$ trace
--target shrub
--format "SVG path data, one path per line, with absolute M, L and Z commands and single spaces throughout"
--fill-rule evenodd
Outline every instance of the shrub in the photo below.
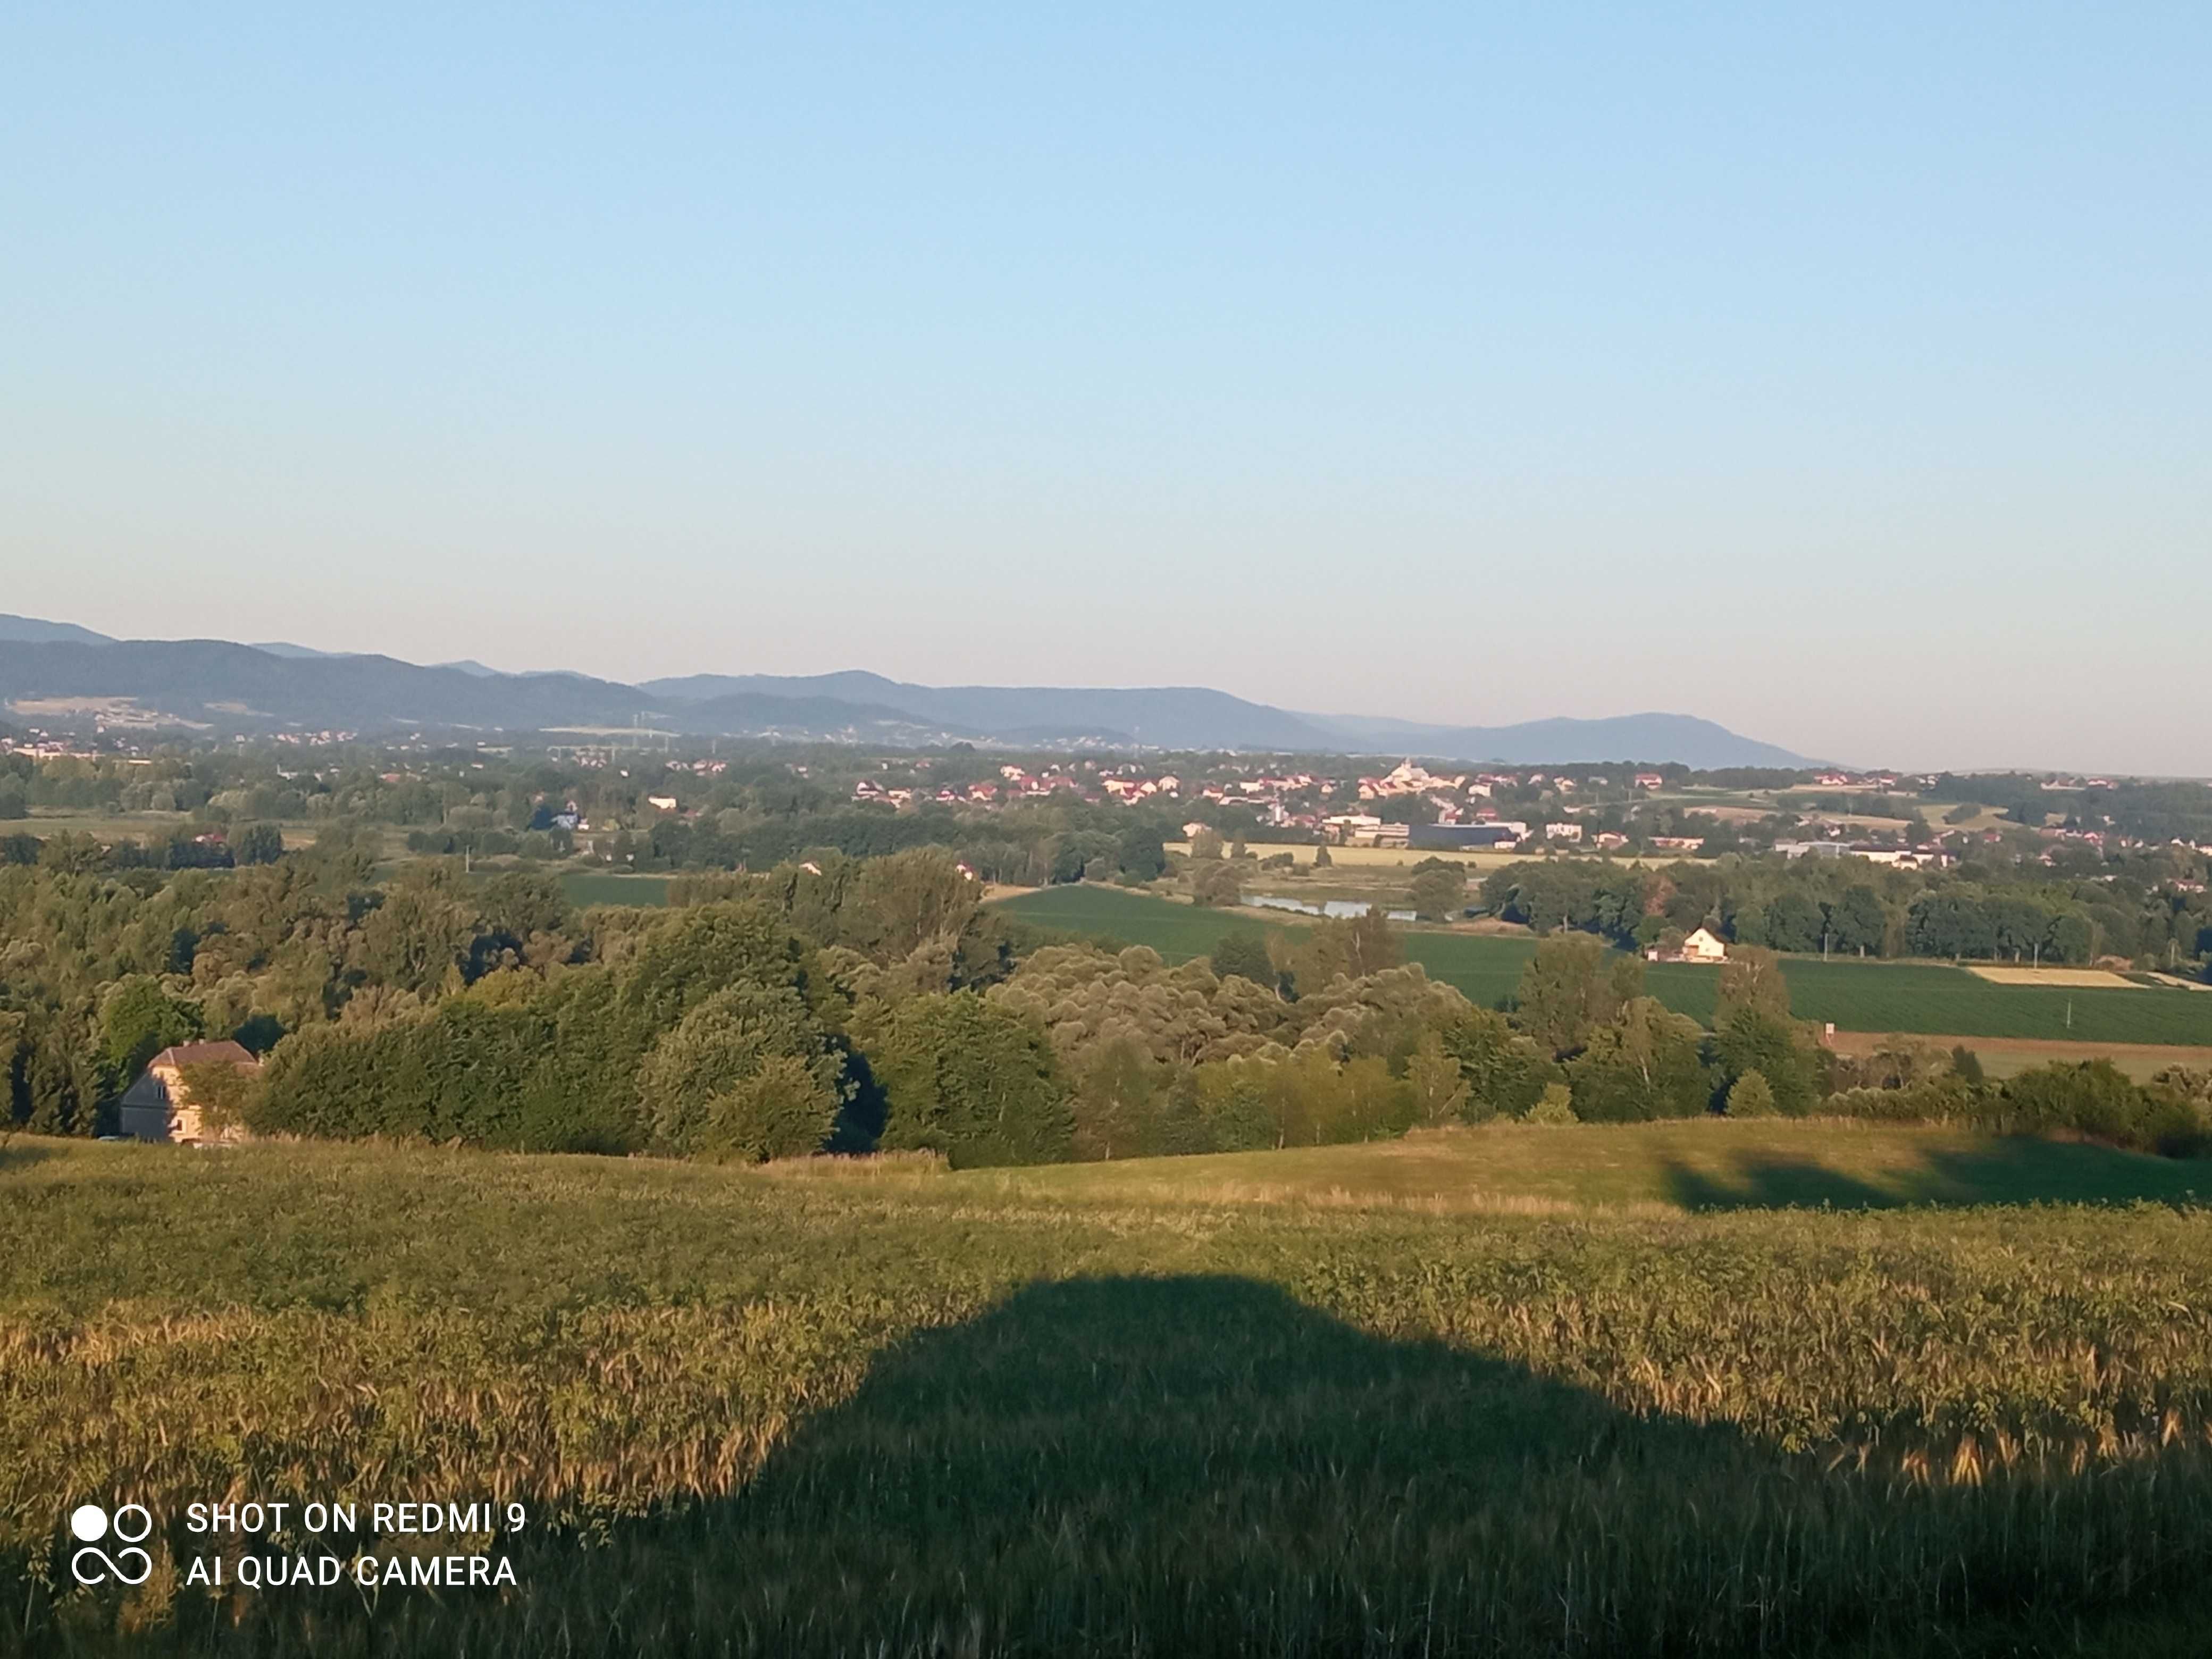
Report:
M 1865 1121 L 1893 1123 L 1984 1121 L 1989 1115 L 1990 1096 L 1953 1073 L 1896 1088 L 1859 1087 L 1843 1091 L 1828 1097 L 1820 1108 L 1825 1114 Z
M 1540 1098 L 1526 1114 L 1526 1121 L 1534 1124 L 1556 1126 L 1573 1124 L 1580 1121 L 1573 1105 L 1571 1091 L 1566 1085 L 1554 1082 L 1545 1085 Z
M 1742 1073 L 1729 1089 L 1726 1102 L 1726 1114 L 1732 1118 L 1759 1118 L 1778 1116 L 1775 1092 L 1764 1075 L 1757 1070 L 1750 1070 Z
M 1208 861 L 1196 868 L 1192 874 L 1191 887 L 1194 902 L 1199 906 L 1225 908 L 1236 906 L 1241 901 L 1241 889 L 1238 873 L 1231 863 Z
M 2021 1073 L 2005 1085 L 2002 1092 L 2002 1126 L 2016 1133 L 2068 1130 L 2122 1147 L 2159 1152 L 2169 1156 L 2196 1156 L 2212 1142 L 2202 1109 L 2185 1091 L 2166 1084 L 2148 1089 L 2136 1084 L 2107 1059 L 2075 1064 L 2057 1062 Z
M 1170 1103 L 1164 1131 L 1164 1150 L 1170 1152 L 1246 1151 L 1273 1148 L 1282 1145 L 1281 1127 L 1272 1086 L 1275 1066 L 1264 1060 L 1237 1058 L 1197 1066 Z

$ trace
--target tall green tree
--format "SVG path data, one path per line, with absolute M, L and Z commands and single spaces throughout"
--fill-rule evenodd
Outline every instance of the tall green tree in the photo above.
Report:
M 1443 921 L 1455 919 L 1466 902 L 1467 875 L 1465 866 L 1456 861 L 1431 859 L 1423 860 L 1415 866 L 1408 894 L 1411 908 L 1423 921 Z
M 1881 954 L 1885 944 L 1888 917 L 1881 900 L 1872 887 L 1861 883 L 1848 888 L 1827 910 L 1827 924 L 1833 950 L 1861 955 Z
M 1456 1063 L 1468 1091 L 1461 1113 L 1469 1122 L 1495 1116 L 1521 1118 L 1541 1099 L 1547 1085 L 1564 1083 L 1565 1074 L 1548 1051 L 1535 1040 L 1516 1030 L 1508 1018 L 1492 1010 L 1468 1007 L 1441 1026 L 1438 1034 L 1444 1050 Z
M 101 1087 L 109 1096 L 121 1093 L 157 1052 L 171 1046 L 196 1041 L 204 1034 L 199 1005 L 168 996 L 159 980 L 146 975 L 131 975 L 113 983 L 100 999 L 99 1067 Z
M 956 1167 L 1042 1163 L 1066 1158 L 1073 1148 L 1073 1115 L 1048 1043 L 1026 1021 L 969 990 L 915 996 L 885 1012 L 871 1024 L 864 1043 L 886 1101 L 884 1148 L 941 1151 Z
M 842 1060 L 798 991 L 790 984 L 740 981 L 720 991 L 695 1007 L 654 1045 L 638 1071 L 638 1091 L 656 1143 L 676 1152 L 755 1160 L 814 1152 L 826 1141 L 845 1095 Z
M 1593 1030 L 1612 1020 L 1624 1003 L 1642 993 L 1642 959 L 1614 951 L 1595 938 L 1559 936 L 1543 939 L 1523 969 L 1516 998 L 1516 1016 L 1522 1030 L 1554 1054 L 1563 1054 L 1583 1046 Z
M 1215 946 L 1208 960 L 1216 976 L 1225 977 L 1234 975 L 1269 989 L 1276 988 L 1277 977 L 1264 935 L 1252 930 L 1241 930 L 1227 933 Z
M 1630 1121 L 1698 1115 L 1709 1109 L 1713 1091 L 1701 1059 L 1703 1031 L 1694 1020 L 1669 1012 L 1655 999 L 1638 997 L 1627 1002 L 1612 1021 L 1594 1030 L 1583 1052 L 1567 1066 L 1575 1112 L 1584 1121 Z
M 1121 837 L 1119 864 L 1121 871 L 1136 880 L 1148 882 L 1164 875 L 1169 866 L 1163 840 L 1157 830 L 1133 824 Z
M 276 862 L 284 851 L 282 830 L 275 824 L 264 822 L 247 823 L 232 835 L 230 843 L 236 863 L 241 866 L 271 864 Z
M 1786 1021 L 1790 1016 L 1790 995 L 1779 958 L 1774 951 L 1756 946 L 1738 946 L 1721 966 L 1717 1000 L 1717 1017 L 1724 1021 L 1732 1013 L 1753 1009 Z

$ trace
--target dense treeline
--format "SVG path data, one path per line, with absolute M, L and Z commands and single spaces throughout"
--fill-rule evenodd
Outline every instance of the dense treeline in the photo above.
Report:
M 91 1133 L 112 1127 L 114 1100 L 158 1048 L 204 1037 L 234 1036 L 268 1060 L 259 1078 L 215 1105 L 261 1133 L 422 1138 L 520 1149 L 630 1152 L 755 1159 L 830 1148 L 924 1148 L 971 1164 L 1360 1140 L 1494 1116 L 1615 1121 L 1722 1112 L 1951 1116 L 2189 1151 L 2204 1107 L 2202 1080 L 2176 1074 L 2146 1090 L 2114 1073 L 2050 1071 L 1994 1090 L 1952 1064 L 1893 1063 L 1879 1076 L 1840 1062 L 1791 1018 L 1778 957 L 1752 945 L 1736 950 L 1710 1031 L 1643 994 L 1641 957 L 1606 945 L 1715 915 L 1741 939 L 1747 915 L 1788 915 L 1799 868 L 1525 864 L 1493 875 L 1484 895 L 1546 934 L 1509 1010 L 1480 1008 L 1404 961 L 1398 935 L 1379 914 L 1224 941 L 1211 959 L 1170 969 L 1155 953 L 1025 938 L 983 906 L 978 872 L 941 846 L 856 859 L 823 847 L 763 872 L 686 877 L 667 909 L 574 908 L 553 876 L 524 868 L 471 877 L 453 860 L 416 860 L 383 878 L 363 836 L 339 826 L 291 854 L 240 834 L 266 861 L 216 870 L 126 866 L 64 837 L 0 872 L 0 1060 L 10 1123 L 44 1133 Z M 1912 890 L 1899 871 L 1866 879 L 1832 866 L 1820 916 L 1877 945 L 1954 893 Z M 1140 825 L 1080 848 L 1079 876 L 1120 878 L 1158 847 Z
M 1562 929 L 1586 931 L 1628 948 L 1662 945 L 1702 926 L 1735 943 L 1790 952 L 2085 963 L 2111 956 L 2158 967 L 2197 964 L 2212 953 L 2212 903 L 2204 892 L 2201 855 L 2184 848 L 2069 878 L 2038 865 L 2021 868 L 1967 862 L 1949 872 L 1878 866 L 1856 859 L 1735 858 L 1651 866 L 1585 860 L 1526 860 L 1493 871 L 1481 884 L 1480 902 L 1491 914 L 1546 933 Z
M 1186 803 L 1099 804 L 1074 791 L 978 805 L 965 792 L 1002 788 L 1002 769 L 1097 764 L 955 750 L 886 758 L 827 746 L 750 747 L 716 758 L 627 753 L 611 765 L 460 748 L 407 751 L 346 748 L 301 751 L 204 750 L 92 758 L 0 757 L 0 817 L 35 807 L 91 811 L 173 811 L 189 815 L 184 825 L 114 840 L 103 852 L 85 836 L 0 836 L 0 859 L 174 870 L 265 860 L 282 845 L 273 823 L 390 826 L 414 854 L 544 862 L 576 857 L 617 870 L 670 873 L 760 871 L 830 850 L 857 859 L 942 846 L 987 881 L 1016 884 L 1156 878 L 1187 817 L 1221 822 L 1233 836 L 1311 838 L 1311 831 L 1267 828 L 1237 800 L 1200 802 L 1190 785 L 1227 757 L 1188 757 Z M 2008 827 L 1952 843 L 1966 860 L 1952 871 L 1877 866 L 1861 860 L 1808 857 L 1792 862 L 1744 848 L 1691 800 L 1570 804 L 1528 785 L 1501 788 L 1492 804 L 1510 815 L 1577 811 L 1592 831 L 1614 822 L 1639 836 L 1662 830 L 1702 836 L 1705 858 L 1627 868 L 1584 858 L 1535 860 L 1486 882 L 1480 900 L 1492 913 L 1544 930 L 1567 926 L 1645 947 L 1703 924 L 1735 942 L 1784 951 L 2080 963 L 2115 957 L 2148 968 L 2212 972 L 2212 911 L 2205 855 L 2180 838 L 2212 836 L 2212 792 L 2197 784 L 2113 783 L 2054 791 L 2035 778 L 1999 776 L 1923 782 L 1921 799 L 1998 804 Z M 1781 787 L 1791 775 L 1669 774 L 1671 785 Z M 1796 801 L 1916 816 L 1911 802 L 1802 795 Z M 2049 820 L 2108 837 L 2043 841 L 2033 830 Z M 905 805 L 853 797 L 886 781 L 901 787 Z M 1331 808 L 1360 805 L 1351 781 L 1341 780 Z M 1208 878 L 1231 902 L 1228 872 L 1200 870 Z M 2121 847 L 2125 834 L 2153 836 L 2152 845 Z

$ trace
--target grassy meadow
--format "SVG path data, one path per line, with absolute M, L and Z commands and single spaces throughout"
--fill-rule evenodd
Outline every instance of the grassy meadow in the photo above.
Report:
M 1790 957 L 1785 962 L 1795 1015 L 1849 1030 L 1948 1035 L 1962 1037 L 2212 1047 L 2212 996 L 2179 988 L 2076 988 L 1997 983 L 1946 964 Z M 1172 962 L 1204 955 L 1230 930 L 1300 924 L 1261 922 L 1255 913 L 1207 911 L 1149 895 L 1085 884 L 1044 889 L 1003 902 L 1006 911 L 1040 926 L 1151 946 Z M 1534 939 L 1414 927 L 1405 933 L 1407 956 L 1480 1005 L 1493 1006 L 1513 992 Z M 1717 970 L 1685 964 L 1653 964 L 1646 973 L 1649 990 L 1672 1008 L 1710 1023 L 1717 995 Z
M 40 806 L 30 809 L 28 817 L 0 825 L 7 833 L 25 832 L 41 837 L 87 835 L 105 843 L 165 838 L 182 830 L 198 834 L 208 826 L 183 811 L 85 811 Z M 287 850 L 295 850 L 311 844 L 321 826 L 306 820 L 289 820 L 278 823 Z M 398 838 L 386 833 L 387 841 Z
M 1503 1121 L 1477 1130 L 1417 1131 L 1401 1139 L 1370 1144 L 1054 1165 L 1000 1175 L 1001 1189 L 1091 1199 L 1267 1200 L 1343 1206 L 1401 1204 L 1442 1213 L 1545 1213 L 1595 1207 L 1692 1212 L 1753 1208 L 1890 1209 L 1918 1206 L 2212 1204 L 2212 1163 L 2170 1159 L 2094 1145 L 1990 1136 L 1963 1129 L 1840 1121 L 1688 1119 L 1620 1126 L 1551 1126 Z
M 570 902 L 582 908 L 598 905 L 639 905 L 657 906 L 665 903 L 671 878 L 660 875 L 620 873 L 610 871 L 570 870 L 561 872 L 562 889 Z
M 0 1651 L 33 1653 L 462 1654 L 1912 1654 L 2197 1651 L 2212 1566 L 2212 1237 L 2171 1163 L 1922 1130 L 1717 1123 L 1464 1130 L 1386 1146 L 1012 1171 L 825 1159 L 762 1170 L 357 1146 L 259 1145 L 224 1152 L 21 1140 L 0 1153 Z M 525 1502 L 531 1528 L 488 1546 L 514 1561 L 514 1590 L 207 1589 L 179 1583 L 188 1501 L 336 1498 Z M 156 1516 L 156 1573 L 140 1590 L 67 1589 L 63 1516 L 83 1499 L 143 1501 Z

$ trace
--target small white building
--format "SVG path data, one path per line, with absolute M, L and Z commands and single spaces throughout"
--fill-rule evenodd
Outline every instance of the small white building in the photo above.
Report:
M 1727 957 L 1726 943 L 1702 925 L 1683 941 L 1680 960 L 1693 963 L 1720 963 Z

